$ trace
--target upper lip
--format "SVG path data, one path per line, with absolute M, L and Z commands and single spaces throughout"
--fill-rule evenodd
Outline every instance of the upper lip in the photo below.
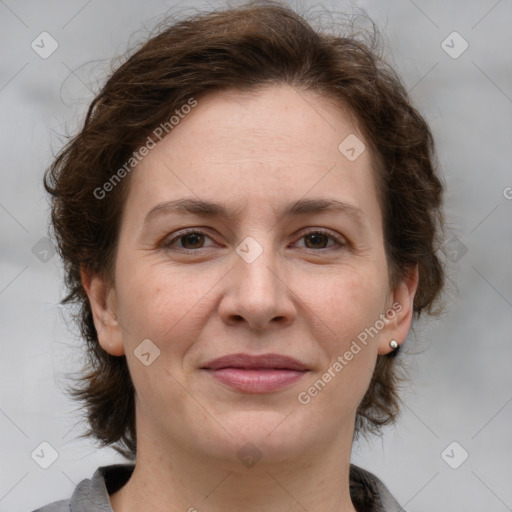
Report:
M 253 355 L 240 353 L 236 353 L 220 357 L 209 362 L 202 367 L 204 369 L 218 370 L 224 368 L 258 369 L 262 368 L 271 369 L 282 369 L 302 371 L 308 370 L 307 366 L 298 360 L 288 356 L 273 353 L 258 355 Z

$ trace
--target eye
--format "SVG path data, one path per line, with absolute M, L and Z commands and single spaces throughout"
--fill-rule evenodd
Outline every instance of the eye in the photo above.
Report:
M 203 248 L 205 238 L 212 239 L 202 231 L 194 230 L 189 230 L 187 231 L 183 231 L 173 238 L 167 242 L 164 242 L 163 247 L 173 249 L 182 249 L 191 251 Z M 178 242 L 179 244 L 178 246 L 174 245 Z
M 316 230 L 305 234 L 301 237 L 301 241 L 303 238 L 306 242 L 305 245 L 306 249 L 320 250 L 324 250 L 330 248 L 325 246 L 330 240 L 334 241 L 334 245 L 340 247 L 346 246 L 346 243 L 342 237 L 335 235 L 330 232 L 322 230 Z
M 209 248 L 204 245 L 206 239 L 213 240 L 207 234 L 196 229 L 191 229 L 180 232 L 170 240 L 163 243 L 163 248 L 174 250 L 183 250 L 189 252 L 193 252 L 203 248 Z M 322 230 L 315 230 L 303 235 L 299 240 L 305 240 L 305 248 L 317 251 L 325 250 L 329 249 L 329 241 L 334 241 L 334 246 L 343 247 L 348 244 L 342 237 L 335 235 L 328 231 Z

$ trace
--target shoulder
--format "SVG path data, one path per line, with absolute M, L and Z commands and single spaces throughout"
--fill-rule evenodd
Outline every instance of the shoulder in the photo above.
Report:
M 34 512 L 95 512 L 100 510 L 107 511 L 111 511 L 109 495 L 116 491 L 126 483 L 130 477 L 134 468 L 134 464 L 113 464 L 115 465 L 103 466 L 98 468 L 90 479 L 83 479 L 76 487 L 71 498 L 54 502 L 33 511 Z
M 350 470 L 350 490 L 351 498 L 357 510 L 363 512 L 406 512 L 391 494 L 382 481 L 372 473 L 351 463 Z

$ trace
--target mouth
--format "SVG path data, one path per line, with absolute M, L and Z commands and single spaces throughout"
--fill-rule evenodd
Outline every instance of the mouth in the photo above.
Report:
M 304 376 L 309 370 L 306 365 L 296 359 L 287 356 L 276 354 L 267 354 L 255 356 L 244 354 L 231 354 L 211 361 L 201 368 L 209 374 L 219 382 L 235 390 L 248 393 L 270 393 L 287 387 L 294 383 Z

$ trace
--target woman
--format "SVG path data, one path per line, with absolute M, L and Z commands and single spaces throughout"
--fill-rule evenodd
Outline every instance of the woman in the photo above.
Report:
M 72 497 L 39 509 L 44 512 L 106 510 L 117 512 L 173 510 L 204 511 L 393 511 L 402 509 L 378 477 L 349 463 L 353 437 L 393 422 L 399 412 L 397 353 L 416 317 L 431 312 L 442 289 L 445 274 L 436 252 L 441 221 L 442 184 L 436 173 L 434 146 L 429 127 L 410 103 L 400 79 L 378 56 L 374 47 L 355 38 L 320 34 L 287 7 L 268 2 L 196 16 L 163 29 L 115 71 L 90 107 L 83 130 L 60 152 L 44 181 L 53 198 L 52 220 L 70 291 L 65 301 L 79 303 L 82 333 L 88 344 L 91 365 L 73 395 L 86 403 L 90 435 L 126 456 L 133 462 L 102 467 L 78 485 Z

